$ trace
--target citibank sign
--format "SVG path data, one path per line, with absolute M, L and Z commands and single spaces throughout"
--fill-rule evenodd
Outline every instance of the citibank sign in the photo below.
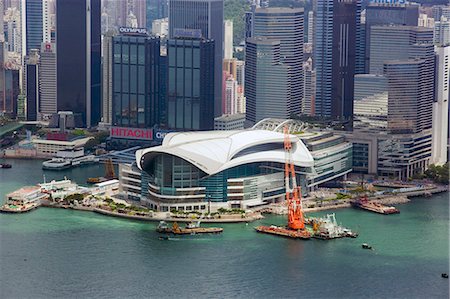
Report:
M 129 139 L 146 140 L 153 140 L 153 130 L 151 129 L 136 128 L 120 127 L 111 127 L 110 130 L 110 137 L 117 138 Z

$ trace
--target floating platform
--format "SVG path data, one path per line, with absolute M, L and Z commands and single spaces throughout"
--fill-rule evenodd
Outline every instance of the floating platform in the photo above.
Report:
M 179 227 L 179 226 L 175 221 L 172 226 L 172 227 L 167 226 L 167 224 L 163 221 L 161 221 L 156 231 L 160 233 L 164 233 L 168 234 L 168 233 L 177 235 L 181 235 L 204 234 L 214 234 L 221 233 L 223 232 L 223 228 L 213 227 L 203 228 L 199 226 L 199 223 L 195 224 L 189 224 L 184 228 Z
M 6 204 L 0 207 L 0 212 L 5 213 L 23 213 L 31 211 L 40 206 L 40 204 L 33 204 L 24 206 L 22 205 L 18 205 Z
M 273 226 L 259 226 L 254 228 L 257 232 L 269 234 L 277 235 L 285 237 L 301 239 L 309 239 L 312 237 L 309 231 L 303 230 L 295 230 L 289 229 L 285 227 L 280 227 L 272 225 Z
M 360 199 L 358 200 L 352 201 L 350 202 L 352 206 L 356 208 L 365 210 L 380 214 L 388 215 L 391 214 L 397 214 L 401 212 L 399 210 L 392 206 L 386 206 L 378 203 L 370 202 L 366 199 Z

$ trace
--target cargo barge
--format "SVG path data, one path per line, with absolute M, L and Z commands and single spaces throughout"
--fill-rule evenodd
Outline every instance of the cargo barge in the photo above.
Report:
M 177 235 L 181 235 L 204 234 L 214 234 L 221 233 L 223 232 L 223 228 L 213 227 L 204 228 L 200 227 L 200 222 L 195 223 L 193 222 L 187 224 L 185 228 L 181 228 L 176 221 L 173 223 L 172 227 L 168 226 L 166 222 L 165 221 L 161 221 L 159 225 L 158 224 L 157 232 L 162 233 L 169 233 Z
M 306 230 L 295 230 L 284 227 L 280 227 L 272 225 L 270 226 L 258 226 L 254 228 L 257 232 L 276 235 L 281 236 L 292 238 L 303 239 L 309 239 L 311 238 L 311 234 Z
M 393 206 L 386 206 L 379 203 L 371 202 L 366 198 L 368 197 L 364 197 L 357 200 L 351 201 L 351 205 L 355 208 L 361 209 L 369 211 L 376 213 L 387 215 L 392 214 L 397 214 L 401 212 Z

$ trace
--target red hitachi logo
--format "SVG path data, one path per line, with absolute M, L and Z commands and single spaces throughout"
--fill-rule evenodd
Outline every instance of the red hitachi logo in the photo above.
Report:
M 119 138 L 136 139 L 149 140 L 153 140 L 153 130 L 151 129 L 132 128 L 122 127 L 111 127 L 110 130 L 110 136 L 114 138 Z

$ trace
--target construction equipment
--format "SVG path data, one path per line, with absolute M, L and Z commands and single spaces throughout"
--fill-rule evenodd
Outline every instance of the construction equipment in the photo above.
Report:
M 87 183 L 93 184 L 98 183 L 104 182 L 110 180 L 115 179 L 117 178 L 115 174 L 114 168 L 111 157 L 110 159 L 107 160 L 105 164 L 105 176 L 103 177 L 92 177 L 87 179 Z
M 286 197 L 286 201 L 288 205 L 288 228 L 295 230 L 301 230 L 305 229 L 304 217 L 303 215 L 301 203 L 301 187 L 297 186 L 295 171 L 294 165 L 292 161 L 292 144 L 289 135 L 287 126 L 284 126 L 284 138 L 285 160 L 285 179 Z

